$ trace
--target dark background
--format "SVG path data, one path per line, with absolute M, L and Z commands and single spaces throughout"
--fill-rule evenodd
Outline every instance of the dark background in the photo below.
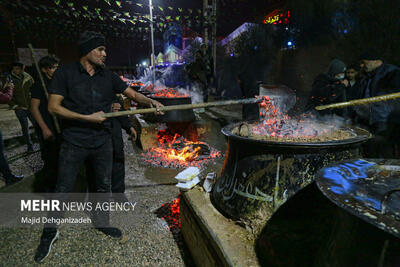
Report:
M 301 92 L 307 92 L 316 75 L 326 70 L 329 63 L 333 58 L 339 58 L 347 64 L 358 63 L 358 57 L 364 49 L 373 48 L 389 63 L 400 64 L 400 22 L 398 12 L 400 8 L 400 0 L 307 0 L 303 1 L 289 0 L 257 0 L 253 1 L 235 0 L 218 0 L 217 17 L 217 33 L 219 41 L 245 22 L 261 24 L 266 15 L 276 9 L 292 12 L 288 29 L 279 25 L 275 26 L 269 25 L 268 34 L 241 37 L 253 38 L 252 43 L 269 43 L 256 51 L 253 46 L 242 46 L 239 55 L 251 54 L 259 61 L 253 66 L 248 66 L 250 72 L 252 67 L 263 68 L 262 80 L 272 83 L 284 84 Z M 144 15 L 148 14 L 148 7 L 141 8 L 124 0 L 120 9 L 114 0 L 110 0 L 111 6 L 104 0 L 80 1 L 76 0 L 60 0 L 60 4 L 56 5 L 54 0 L 0 0 L 0 66 L 4 68 L 16 58 L 14 48 L 27 47 L 27 43 L 31 42 L 35 48 L 48 48 L 50 53 L 58 55 L 64 63 L 73 61 L 78 58 L 76 42 L 81 31 L 88 30 L 96 30 L 106 34 L 108 55 L 107 65 L 133 67 L 144 59 L 149 58 L 150 52 L 150 32 L 143 29 L 149 25 L 147 21 L 133 25 L 110 19 L 110 9 L 118 13 L 129 12 Z M 203 0 L 154 0 L 153 5 L 163 7 L 163 12 L 155 8 L 156 23 L 160 22 L 157 16 L 189 16 L 177 22 L 182 28 L 186 27 L 201 35 L 203 27 L 202 15 L 197 13 L 197 9 L 202 10 Z M 218 48 L 218 80 L 227 76 L 224 72 L 237 70 L 248 64 L 245 57 L 231 58 L 224 48 Z M 99 7 L 104 20 L 96 18 L 90 20 L 81 16 L 66 15 L 61 12 L 45 11 L 42 6 L 72 11 L 67 3 L 73 3 L 73 9 L 82 11 L 82 5 L 88 5 L 88 10 L 95 14 L 94 9 Z M 155 33 L 156 41 L 156 54 L 163 49 L 163 34 L 168 27 L 168 22 L 164 21 L 164 28 L 156 27 Z M 146 4 L 148 0 L 137 0 L 130 2 Z M 292 41 L 295 47 L 287 47 L 288 41 Z M 187 8 L 194 9 L 193 14 L 187 13 Z M 234 83 L 237 76 L 227 78 Z M 219 87 L 223 90 L 227 85 L 223 83 Z M 176 11 L 178 7 L 183 8 L 183 12 Z M 173 11 L 169 10 L 168 6 L 174 7 Z

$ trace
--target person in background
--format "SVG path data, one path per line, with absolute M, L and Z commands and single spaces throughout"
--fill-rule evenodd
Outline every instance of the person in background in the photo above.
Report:
M 314 81 L 312 85 L 312 89 L 305 109 L 307 112 L 311 112 L 315 111 L 315 107 L 321 105 L 325 105 L 340 102 L 346 101 L 346 88 L 349 84 L 348 80 L 345 77 L 346 67 L 345 63 L 338 59 L 331 60 L 331 62 L 326 73 L 322 73 L 317 76 Z M 330 109 L 319 111 L 318 112 L 319 115 L 331 115 L 335 114 L 347 118 L 348 116 L 348 112 L 346 108 L 344 109 Z
M 37 82 L 32 86 L 31 95 L 31 112 L 39 127 L 37 132 L 41 145 L 41 155 L 44 163 L 43 170 L 44 179 L 46 188 L 45 189 L 46 192 L 54 192 L 56 182 L 59 150 L 59 137 L 57 134 L 54 120 L 48 110 L 48 100 L 46 94 L 39 77 L 36 78 Z M 49 55 L 40 59 L 39 66 L 47 91 L 54 73 L 58 67 L 59 63 L 59 59 L 53 55 Z
M 1 130 L 0 131 L 0 171 L 2 174 L 5 181 L 6 185 L 10 185 L 19 181 L 23 179 L 24 175 L 16 175 L 12 173 L 8 163 L 4 154 L 4 147 L 3 138 Z M 12 99 L 14 87 L 13 83 L 5 83 L 4 87 L 0 92 L 0 104 L 7 104 Z
M 145 68 L 141 65 L 143 64 L 136 64 L 136 76 L 138 79 L 142 77 L 143 75 L 144 77 L 144 72 Z
M 0 87 L 0 104 L 7 104 L 12 100 L 14 91 L 14 84 L 11 82 L 13 81 L 8 81 L 3 85 L 5 86 Z
M 356 113 L 356 122 L 362 127 L 366 128 L 374 135 L 373 139 L 364 146 L 364 152 L 366 157 L 383 158 L 393 158 L 395 155 L 394 144 L 398 144 L 399 140 L 389 139 L 388 137 L 393 135 L 390 129 L 397 128 L 390 123 L 398 123 L 398 119 L 395 119 L 395 114 L 399 114 L 400 104 L 400 100 L 393 100 L 378 102 L 373 104 L 360 106 L 355 107 Z M 394 65 L 385 63 L 378 53 L 373 49 L 369 49 L 360 56 L 360 67 L 365 72 L 366 76 L 361 83 L 359 95 L 363 98 L 373 97 L 387 94 L 400 92 L 400 68 Z
M 189 64 L 185 67 L 185 70 L 189 77 L 192 82 L 192 86 L 199 89 L 201 93 L 203 98 L 203 102 L 207 102 L 208 98 L 207 79 L 207 68 L 203 60 L 201 51 L 199 50 L 195 52 L 195 56 L 194 61 Z
M 0 131 L 0 171 L 2 174 L 6 185 L 10 185 L 15 183 L 23 179 L 25 177 L 22 175 L 16 175 L 12 173 L 8 163 L 4 154 L 4 147 L 3 138 L 1 130 Z
M 359 66 L 355 64 L 352 64 L 347 67 L 346 72 L 346 79 L 347 79 L 349 83 L 347 87 L 346 88 L 346 95 L 347 101 L 351 100 L 360 99 L 363 97 L 360 93 L 361 79 L 360 75 L 360 70 Z M 356 113 L 354 107 L 348 107 L 348 111 L 349 117 L 353 122 L 355 121 Z
M 207 86 L 207 96 L 211 91 L 211 87 L 214 83 L 213 63 L 213 59 L 211 53 L 211 52 L 208 48 L 207 44 L 206 43 L 202 43 L 200 47 L 200 51 L 202 55 L 202 59 L 204 63 L 206 68 Z
M 17 117 L 20 123 L 25 141 L 28 147 L 28 152 L 33 152 L 33 144 L 30 137 L 28 119 L 31 121 L 32 125 L 35 125 L 35 122 L 30 111 L 31 96 L 30 89 L 34 82 L 33 78 L 29 74 L 24 71 L 24 64 L 15 61 L 12 65 L 12 69 L 10 74 L 7 79 L 9 83 L 13 83 L 14 87 L 14 92 L 12 100 L 9 102 L 9 106 L 14 110 Z
M 347 79 L 349 83 L 346 90 L 346 95 L 348 100 L 358 99 L 363 97 L 358 93 L 360 92 L 361 80 L 359 73 L 360 72 L 359 68 L 356 64 L 352 64 L 347 67 L 346 72 L 346 79 Z
M 112 173 L 111 182 L 111 192 L 114 194 L 125 194 L 125 165 L 124 148 L 124 144 L 122 134 L 122 128 L 131 137 L 132 141 L 135 141 L 137 137 L 137 134 L 130 121 L 128 116 L 120 116 L 112 119 L 112 127 L 111 134 L 112 132 L 113 155 Z M 112 107 L 114 112 L 120 111 L 124 111 L 123 103 L 118 97 Z M 122 201 L 125 199 L 119 199 Z

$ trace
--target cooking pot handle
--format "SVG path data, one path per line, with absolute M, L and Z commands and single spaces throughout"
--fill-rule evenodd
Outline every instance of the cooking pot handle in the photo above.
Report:
M 386 212 L 386 202 L 393 193 L 400 191 L 400 188 L 396 188 L 394 189 L 389 191 L 385 193 L 385 194 L 382 199 L 381 204 L 381 214 L 385 214 Z

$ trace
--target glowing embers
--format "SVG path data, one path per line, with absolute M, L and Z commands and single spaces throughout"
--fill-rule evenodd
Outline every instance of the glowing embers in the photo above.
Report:
M 182 89 L 169 88 L 164 85 L 158 85 L 154 86 L 154 85 L 150 83 L 143 85 L 141 90 L 150 93 L 150 97 L 154 97 L 175 98 L 183 98 L 190 97 L 189 93 L 186 91 Z
M 232 132 L 234 134 L 259 140 L 272 141 L 306 142 L 321 142 L 347 139 L 355 136 L 355 134 L 347 130 L 340 129 L 342 121 L 331 119 L 328 124 L 316 120 L 311 113 L 298 115 L 292 117 L 287 114 L 283 114 L 280 110 L 278 101 L 267 96 L 263 96 L 263 100 L 260 104 L 260 115 L 263 119 L 261 121 L 253 123 L 243 123 L 239 126 L 233 129 Z
M 180 92 L 178 90 L 171 88 L 158 89 L 156 88 L 150 96 L 151 97 L 156 97 L 175 98 L 181 98 L 190 97 L 190 95 L 186 93 Z
M 162 208 L 163 212 L 162 218 L 166 221 L 168 225 L 171 230 L 179 229 L 181 228 L 180 209 L 180 196 L 177 196 L 179 197 L 170 202 L 162 204 L 161 210 Z
M 150 149 L 143 153 L 144 160 L 152 165 L 171 168 L 183 168 L 191 166 L 201 167 L 209 163 L 215 158 L 221 157 L 221 152 L 209 146 L 207 143 L 199 141 L 189 141 L 184 137 L 177 133 L 173 133 L 169 128 L 158 131 L 157 136 L 158 146 Z
M 142 82 L 132 82 L 131 81 L 130 86 L 135 87 L 140 87 L 144 85 Z

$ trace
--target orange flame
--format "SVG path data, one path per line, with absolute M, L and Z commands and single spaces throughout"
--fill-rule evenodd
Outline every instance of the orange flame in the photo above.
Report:
M 302 114 L 299 116 L 292 118 L 288 114 L 284 114 L 280 111 L 279 107 L 274 105 L 274 99 L 267 96 L 261 96 L 263 101 L 259 104 L 260 108 L 260 117 L 263 117 L 263 121 L 254 127 L 253 128 L 253 132 L 258 135 L 268 135 L 274 137 L 281 138 L 304 137 L 314 137 L 320 134 L 327 133 L 330 129 L 322 129 L 312 122 L 312 113 L 306 114 Z M 260 96 L 255 96 L 259 98 Z
M 166 88 L 157 91 L 157 90 L 150 96 L 153 97 L 158 97 L 175 98 L 180 98 L 189 97 L 189 94 L 183 93 L 181 93 L 174 89 L 170 88 Z
M 141 86 L 145 85 L 141 82 L 133 82 L 129 85 L 133 87 L 137 86 Z
M 157 135 L 159 147 L 151 148 L 146 152 L 142 154 L 147 162 L 160 166 L 168 167 L 181 168 L 191 166 L 201 166 L 208 163 L 210 160 L 221 156 L 221 152 L 210 147 L 210 154 L 205 157 L 199 158 L 201 150 L 201 145 L 206 145 L 206 143 L 202 142 L 189 141 L 182 136 L 176 133 L 173 135 L 167 130 L 161 130 Z

